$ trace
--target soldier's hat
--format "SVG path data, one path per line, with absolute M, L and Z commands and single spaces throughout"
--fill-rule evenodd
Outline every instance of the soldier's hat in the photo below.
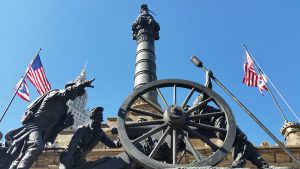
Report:
M 65 84 L 65 89 L 76 84 L 77 83 L 71 82 L 67 82 L 66 86 Z
M 101 123 L 103 120 L 103 114 L 104 108 L 102 107 L 96 107 L 92 109 L 91 112 L 90 119 L 96 122 Z

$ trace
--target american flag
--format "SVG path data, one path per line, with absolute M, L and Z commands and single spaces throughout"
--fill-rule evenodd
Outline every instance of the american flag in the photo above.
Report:
M 261 94 L 263 90 L 268 90 L 267 85 L 266 86 L 267 79 L 265 75 L 258 75 L 255 71 L 253 66 L 254 62 L 250 56 L 250 55 L 246 49 L 245 52 L 245 59 L 243 67 L 244 67 L 244 77 L 242 81 L 242 82 L 248 86 L 258 87 L 259 91 L 260 89 Z
M 17 86 L 16 86 L 18 90 L 17 91 L 17 95 L 26 101 L 28 101 L 29 103 L 30 100 L 28 87 L 26 82 L 24 78 L 23 82 L 22 81 L 23 78 L 21 78 L 21 79 L 17 84 Z
M 39 55 L 39 53 L 37 56 L 30 67 L 27 68 L 29 69 L 27 74 L 28 75 L 26 75 L 28 79 L 36 88 L 39 94 L 43 94 L 51 89 L 51 86 L 46 77 L 45 72 L 42 65 Z

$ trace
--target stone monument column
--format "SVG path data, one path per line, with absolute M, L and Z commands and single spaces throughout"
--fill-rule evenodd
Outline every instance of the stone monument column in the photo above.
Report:
M 291 122 L 286 122 L 280 130 L 286 141 L 286 145 L 291 146 L 300 146 L 300 125 L 299 123 Z
M 153 16 L 149 14 L 148 8 L 146 4 L 142 4 L 140 14 L 132 25 L 132 39 L 137 41 L 136 58 L 135 70 L 134 81 L 134 90 L 144 84 L 157 80 L 156 73 L 156 66 L 155 59 L 156 61 L 154 42 L 155 40 L 159 40 L 159 32 L 160 28 L 158 23 L 154 20 Z M 156 102 L 157 97 L 156 92 L 154 92 L 144 96 L 151 100 Z
M 156 64 L 155 45 L 154 47 L 155 40 L 159 40 L 159 33 L 160 27 L 158 23 L 157 23 L 152 15 L 150 15 L 149 10 L 146 4 L 142 4 L 141 7 L 140 14 L 137 18 L 132 25 L 132 40 L 136 40 L 137 44 L 136 53 L 135 72 L 134 79 L 134 89 L 135 89 L 147 83 L 157 80 L 156 71 Z M 143 107 L 143 109 L 147 109 L 155 112 L 147 103 L 141 100 L 139 100 L 133 104 L 135 108 Z M 157 94 L 155 90 L 154 92 L 150 92 L 144 95 L 144 97 L 156 103 L 157 103 Z M 130 117 L 133 119 L 138 120 L 144 119 L 144 117 L 131 113 Z

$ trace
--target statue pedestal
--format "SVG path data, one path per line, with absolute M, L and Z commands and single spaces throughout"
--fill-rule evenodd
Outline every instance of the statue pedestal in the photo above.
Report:
M 205 167 L 187 167 L 171 168 L 166 168 L 169 169 L 232 169 L 229 167 L 214 167 L 209 166 Z M 270 168 L 268 169 L 293 169 L 290 167 L 280 167 L 270 166 Z M 249 168 L 234 168 L 237 169 L 251 169 Z

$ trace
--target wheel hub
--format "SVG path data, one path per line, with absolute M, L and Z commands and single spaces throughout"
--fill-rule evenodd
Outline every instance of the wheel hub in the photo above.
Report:
M 186 115 L 184 111 L 181 107 L 176 105 L 173 105 L 169 107 L 165 110 L 163 117 L 164 121 L 168 124 L 172 126 L 180 126 L 184 124 L 186 117 Z

